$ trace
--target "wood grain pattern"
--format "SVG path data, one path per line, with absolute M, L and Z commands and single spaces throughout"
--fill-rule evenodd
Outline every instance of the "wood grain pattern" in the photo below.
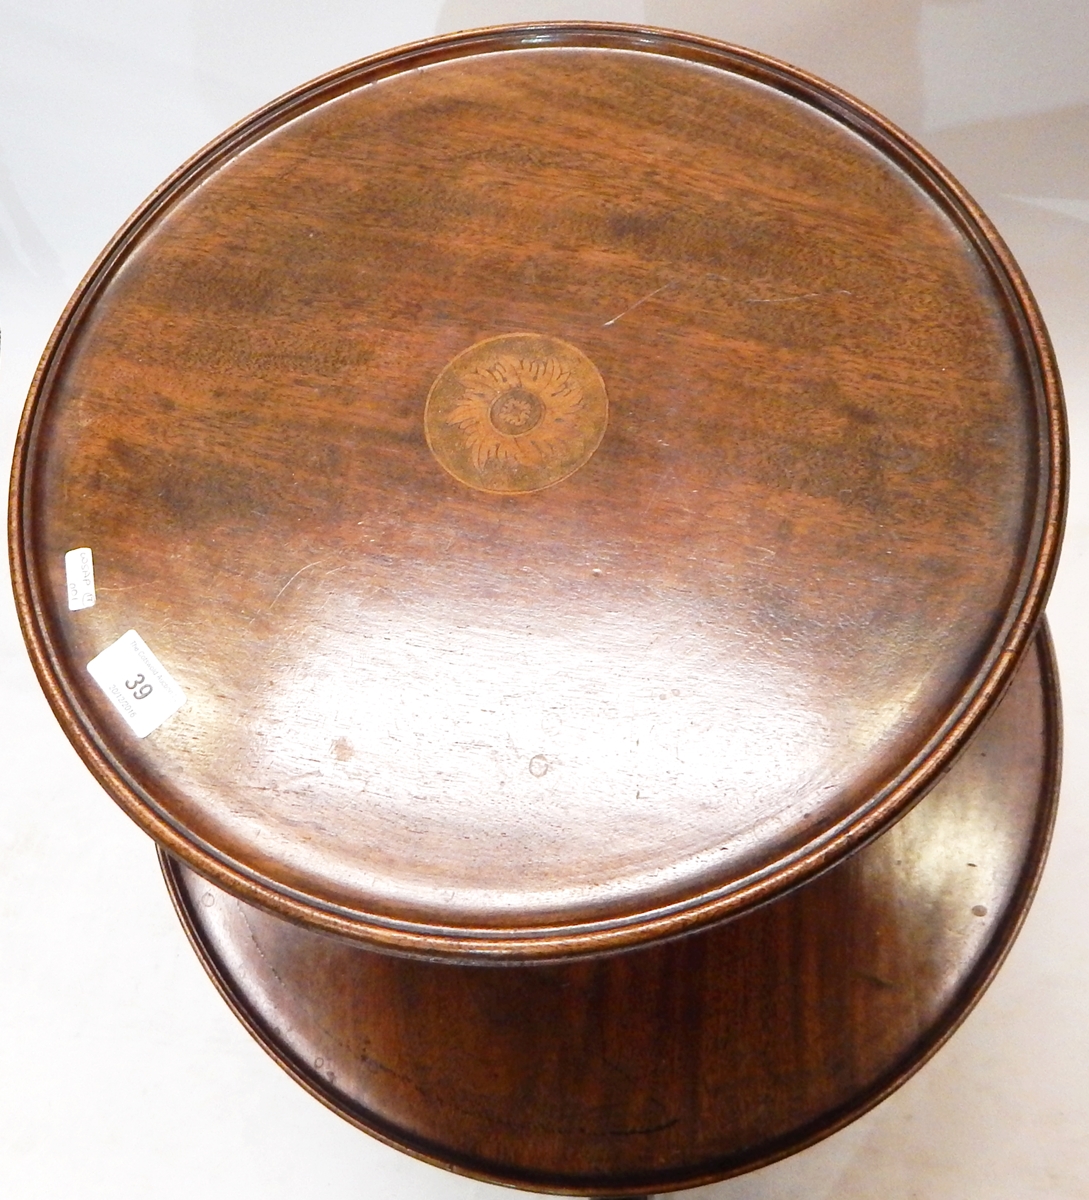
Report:
M 23 425 L 12 483 L 11 540 L 19 612 L 40 679 L 66 731 L 109 793 L 160 842 L 232 892 L 298 921 L 401 952 L 522 958 L 610 950 L 742 911 L 810 877 L 889 825 L 949 764 L 1005 687 L 1039 617 L 1055 563 L 1065 483 L 1061 399 L 1047 340 L 1021 277 L 983 217 L 940 168 L 877 117 L 827 86 L 758 56 L 682 35 L 572 25 L 454 36 L 346 68 L 269 107 L 194 159 L 147 204 L 94 268 L 47 349 Z M 608 430 L 591 460 L 562 483 L 527 495 L 494 495 L 459 483 L 434 460 L 424 434 L 425 397 L 444 364 L 482 339 L 529 330 L 579 346 L 601 373 L 610 401 Z M 134 739 L 85 673 L 87 661 L 135 628 L 186 692 L 187 705 L 145 740 Z M 93 548 L 100 601 L 79 613 L 65 608 L 63 554 Z
M 996 970 L 1021 922 L 1042 866 L 1057 796 L 1060 755 L 1057 681 L 1045 626 L 1000 705 L 946 778 L 896 827 L 824 876 L 751 914 L 673 942 L 577 964 L 488 967 L 428 963 L 378 954 L 291 925 L 228 896 L 166 855 L 162 864 L 180 915 L 213 980 L 251 1032 L 311 1092 L 347 1119 L 410 1152 L 451 1168 L 523 1188 L 608 1195 L 684 1187 L 739 1172 L 789 1153 L 846 1123 L 902 1082 L 958 1024 Z

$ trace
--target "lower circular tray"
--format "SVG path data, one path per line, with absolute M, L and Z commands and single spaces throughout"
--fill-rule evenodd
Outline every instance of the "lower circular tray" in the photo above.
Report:
M 1027 910 L 1045 855 L 1057 794 L 1061 726 L 1052 647 L 1042 626 L 1004 698 L 954 767 L 910 813 L 883 836 L 805 887 L 734 921 L 673 941 L 608 957 L 554 965 L 470 966 L 380 955 L 294 925 L 232 898 L 163 852 L 163 869 L 179 915 L 216 986 L 251 1033 L 296 1080 L 345 1119 L 403 1150 L 458 1172 L 532 1190 L 619 1196 L 692 1186 L 765 1165 L 845 1125 L 897 1087 L 947 1038 L 982 992 L 1005 955 Z

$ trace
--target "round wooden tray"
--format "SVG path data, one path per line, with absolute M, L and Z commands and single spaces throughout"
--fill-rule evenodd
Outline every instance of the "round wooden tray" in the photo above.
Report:
M 1023 280 L 985 218 L 937 164 L 873 112 L 798 70 L 696 37 L 615 26 L 557 25 L 460 34 L 358 63 L 290 94 L 232 130 L 172 177 L 120 233 L 84 282 L 47 349 L 22 426 L 13 479 L 10 540 L 19 614 L 41 683 L 69 737 L 110 794 L 165 847 L 232 893 L 298 922 L 402 953 L 527 959 L 614 950 L 738 914 L 807 880 L 887 827 L 948 767 L 1007 684 L 1041 614 L 1059 543 L 1064 483 L 1062 403 L 1047 340 Z M 98 602 L 69 608 L 65 555 L 92 553 Z
M 790 1153 L 845 1124 L 903 1082 L 954 1029 L 988 983 L 1020 926 L 1042 866 L 1057 797 L 1061 731 L 1055 668 L 1045 626 L 1007 693 L 963 756 L 925 799 L 892 830 L 820 878 L 749 915 L 669 943 L 587 962 L 512 967 L 431 963 L 382 955 L 292 925 L 232 898 L 163 852 L 162 865 L 178 912 L 211 978 L 249 1031 L 290 1074 L 341 1116 L 410 1153 L 472 1175 L 533 1190 L 612 1195 L 686 1187 L 746 1170 Z

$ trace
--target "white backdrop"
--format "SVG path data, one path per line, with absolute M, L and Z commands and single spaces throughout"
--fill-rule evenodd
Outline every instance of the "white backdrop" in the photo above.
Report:
M 1089 863 L 1088 635 L 1081 628 L 1079 598 L 1089 577 L 1089 501 L 1082 469 L 1089 459 L 1089 5 L 1085 0 L 668 0 L 399 0 L 4 0 L 0 0 L 0 431 L 6 462 L 35 362 L 63 305 L 98 251 L 151 189 L 220 129 L 311 76 L 389 46 L 461 27 L 540 18 L 617 19 L 689 29 L 747 45 L 803 66 L 858 95 L 915 135 L 966 184 L 1009 241 L 1041 303 L 1057 349 L 1068 395 L 1075 474 L 1063 561 L 1050 608 L 1063 679 L 1067 742 L 1063 801 L 1049 867 L 1025 930 L 993 987 L 949 1045 L 895 1096 L 853 1126 L 793 1159 L 740 1179 L 684 1194 L 720 1200 L 1062 1200 L 1089 1197 L 1089 925 L 1084 864 Z M 0 779 L 0 1194 L 13 1200 L 119 1198 L 464 1200 L 512 1194 L 419 1164 L 357 1132 L 306 1095 L 250 1040 L 207 981 L 170 909 L 151 845 L 96 786 L 62 736 L 33 681 L 6 588 L 0 597 Z

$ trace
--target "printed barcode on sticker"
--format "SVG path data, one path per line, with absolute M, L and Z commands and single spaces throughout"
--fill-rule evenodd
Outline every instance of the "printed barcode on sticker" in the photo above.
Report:
M 69 609 L 73 611 L 94 607 L 96 599 L 92 550 L 86 546 L 68 551 L 65 556 L 65 567 Z
M 130 630 L 103 651 L 87 665 L 87 670 L 137 736 L 143 738 L 161 726 L 163 722 L 185 704 L 186 698 L 182 690 L 135 630 Z

